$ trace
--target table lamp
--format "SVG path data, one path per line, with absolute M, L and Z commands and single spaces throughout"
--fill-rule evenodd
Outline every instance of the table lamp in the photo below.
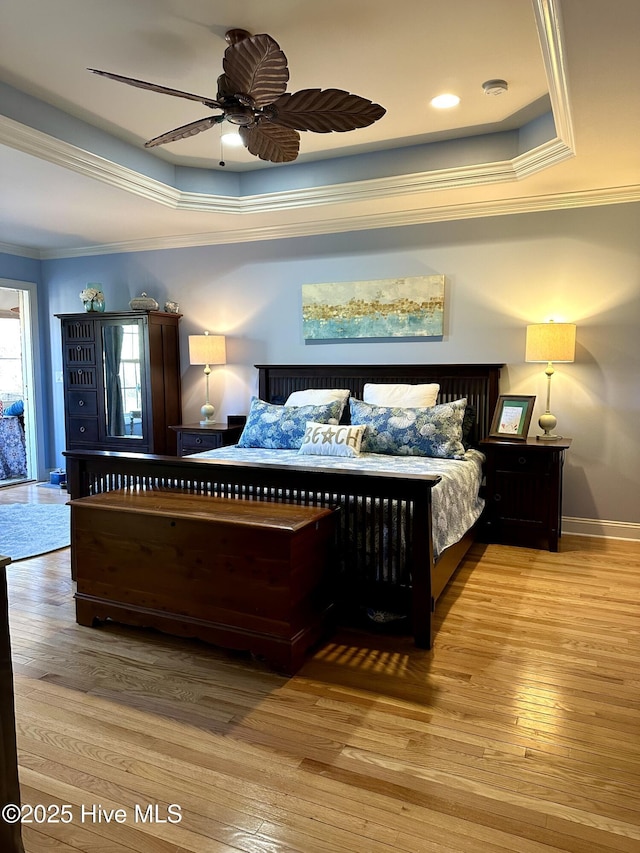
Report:
M 205 365 L 204 372 L 206 379 L 206 399 L 201 411 L 202 418 L 200 424 L 205 425 L 214 423 L 215 410 L 209 399 L 209 379 L 211 372 L 211 365 L 226 364 L 226 355 L 225 336 L 211 335 L 206 331 L 203 335 L 189 335 L 189 356 L 191 365 Z
M 544 414 L 540 416 L 538 423 L 544 434 L 536 436 L 538 440 L 556 440 L 563 437 L 553 432 L 557 424 L 557 420 L 550 410 L 550 401 L 551 379 L 554 372 L 553 362 L 574 362 L 575 353 L 576 325 L 567 323 L 556 323 L 552 321 L 547 323 L 530 325 L 526 331 L 526 341 L 525 362 L 546 362 L 547 387 L 546 410 Z

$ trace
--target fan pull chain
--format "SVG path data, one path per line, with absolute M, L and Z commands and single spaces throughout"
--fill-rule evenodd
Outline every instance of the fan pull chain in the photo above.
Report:
M 219 167 L 225 167 L 226 165 L 224 158 L 224 154 L 223 149 L 224 144 L 223 141 L 222 127 L 220 124 L 220 154 Z

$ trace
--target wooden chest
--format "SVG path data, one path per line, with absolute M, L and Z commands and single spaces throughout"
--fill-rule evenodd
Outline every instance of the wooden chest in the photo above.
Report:
M 210 497 L 174 490 L 115 490 L 71 501 L 72 561 L 77 582 L 76 617 L 79 624 L 90 626 L 104 619 L 154 628 L 179 636 L 194 637 L 229 648 L 247 650 L 268 660 L 275 667 L 291 674 L 301 666 L 306 651 L 325 633 L 334 604 L 331 561 L 336 513 L 327 509 L 290 504 Z

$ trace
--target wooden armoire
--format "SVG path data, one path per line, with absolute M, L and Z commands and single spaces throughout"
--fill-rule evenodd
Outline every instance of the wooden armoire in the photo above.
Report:
M 176 455 L 176 433 L 168 428 L 182 421 L 178 324 L 181 315 L 156 311 L 58 314 L 62 327 L 63 368 L 66 444 L 68 450 L 94 449 Z

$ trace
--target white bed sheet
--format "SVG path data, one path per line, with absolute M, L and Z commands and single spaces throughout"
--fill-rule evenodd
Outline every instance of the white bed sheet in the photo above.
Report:
M 472 449 L 467 451 L 464 458 L 459 460 L 439 459 L 415 456 L 393 456 L 365 453 L 355 458 L 301 455 L 295 450 L 277 450 L 231 446 L 203 452 L 186 458 L 200 459 L 205 458 L 294 466 L 301 469 L 326 468 L 346 469 L 377 473 L 381 472 L 417 474 L 437 474 L 442 480 L 432 489 L 432 519 L 434 556 L 438 556 L 448 547 L 458 541 L 478 519 L 484 506 L 484 501 L 479 495 L 484 457 L 479 451 Z

